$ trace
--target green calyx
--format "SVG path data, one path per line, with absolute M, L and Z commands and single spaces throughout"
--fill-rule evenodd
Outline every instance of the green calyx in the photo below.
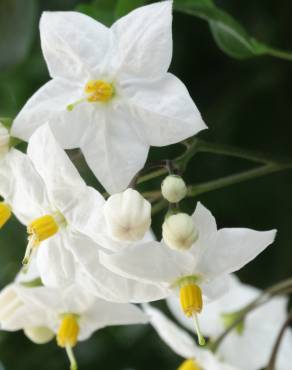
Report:
M 176 280 L 171 286 L 173 288 L 180 288 L 185 285 L 193 284 L 195 285 L 200 281 L 200 277 L 197 275 L 186 275 Z
M 242 311 L 234 311 L 236 312 L 228 313 L 224 313 L 220 315 L 221 318 L 223 322 L 225 329 L 227 329 L 234 325 L 234 323 L 238 321 L 240 318 L 242 314 Z M 242 335 L 244 331 L 245 326 L 244 319 L 241 319 L 238 323 L 234 328 L 236 331 L 238 335 Z

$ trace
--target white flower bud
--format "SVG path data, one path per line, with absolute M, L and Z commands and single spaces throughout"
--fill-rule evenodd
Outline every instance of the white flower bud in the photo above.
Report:
M 104 211 L 108 232 L 113 239 L 121 241 L 137 241 L 142 239 L 149 228 L 151 224 L 151 204 L 141 196 L 140 193 L 132 189 L 128 189 L 123 192 L 113 195 L 107 200 L 104 207 Z
M 9 148 L 10 137 L 9 132 L 5 126 L 0 122 L 0 158 L 2 157 L 8 152 Z
M 161 187 L 161 189 L 163 197 L 171 203 L 176 203 L 180 201 L 186 196 L 187 192 L 187 188 L 185 183 L 183 179 L 179 176 L 173 175 L 168 175 L 163 181 Z
M 190 248 L 194 244 L 198 238 L 198 232 L 195 227 L 194 222 L 189 214 L 183 213 L 180 213 L 167 217 L 163 224 L 162 228 L 163 234 L 163 238 L 165 242 L 170 248 L 178 250 L 186 250 Z
M 55 333 L 53 331 L 46 327 L 33 327 L 29 328 L 25 328 L 24 330 L 24 334 L 33 342 L 37 344 L 44 344 L 49 342 L 55 337 Z

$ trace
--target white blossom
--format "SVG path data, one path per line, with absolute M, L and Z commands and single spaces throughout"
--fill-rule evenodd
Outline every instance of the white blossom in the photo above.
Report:
M 200 335 L 197 318 L 203 307 L 203 300 L 212 299 L 226 291 L 228 275 L 233 272 L 238 270 L 254 258 L 273 242 L 276 232 L 275 230 L 263 232 L 239 228 L 217 230 L 215 219 L 208 210 L 199 203 L 193 216 L 193 221 L 199 233 L 199 238 L 190 249 L 182 251 L 170 249 L 162 243 L 154 242 L 146 243 L 124 249 L 111 255 L 100 252 L 101 262 L 114 272 L 126 277 L 136 279 L 143 282 L 151 282 L 169 288 L 169 295 L 174 294 L 179 287 L 181 306 L 186 316 L 194 318 L 197 331 Z M 199 335 L 200 343 L 204 343 L 203 337 Z
M 144 166 L 150 145 L 161 146 L 176 143 L 193 135 L 206 127 L 184 84 L 172 74 L 167 73 L 172 57 L 172 1 L 163 1 L 139 8 L 117 21 L 109 28 L 85 15 L 75 12 L 43 12 L 40 24 L 41 42 L 43 53 L 52 79 L 31 97 L 14 121 L 11 134 L 27 141 L 36 129 L 48 120 L 54 133 L 65 149 L 80 147 L 89 166 L 109 193 L 123 191 L 135 174 Z

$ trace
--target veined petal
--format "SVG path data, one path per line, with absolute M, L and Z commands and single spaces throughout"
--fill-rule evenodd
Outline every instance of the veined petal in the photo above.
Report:
M 165 316 L 162 312 L 147 304 L 146 303 L 143 307 L 145 311 L 149 316 L 150 322 L 161 338 L 174 352 L 185 359 L 197 357 L 201 351 L 196 344 L 195 340 L 185 331 Z
M 118 42 L 119 54 L 121 60 L 120 73 L 141 76 L 149 78 L 155 78 L 168 71 L 172 56 L 172 32 L 171 28 L 172 20 L 172 1 L 164 1 L 138 8 L 116 22 L 111 28 L 116 37 Z
M 84 340 L 88 338 L 93 332 L 106 326 L 119 325 L 140 324 L 144 324 L 148 322 L 148 318 L 137 306 L 130 304 L 124 304 L 108 302 L 97 298 L 92 305 L 85 313 L 81 318 L 80 323 L 80 327 L 81 331 L 79 337 L 80 340 Z
M 218 231 L 215 243 L 210 243 L 203 254 L 198 266 L 201 272 L 212 278 L 221 274 L 225 274 L 237 271 L 252 260 L 273 242 L 276 234 L 276 230 L 266 231 L 256 231 L 251 229 L 239 228 L 232 228 L 228 229 L 222 229 Z
M 65 214 L 67 210 L 70 211 L 70 206 L 80 194 L 84 192 L 86 188 L 86 184 L 79 174 L 77 170 L 65 152 L 60 146 L 56 140 L 48 124 L 45 124 L 36 131 L 30 139 L 27 152 L 37 171 L 44 181 L 48 193 L 54 204 L 61 212 Z
M 44 183 L 34 167 L 29 157 L 18 150 L 14 149 L 11 149 L 9 155 L 9 165 L 11 173 L 11 186 L 7 195 L 6 193 L 6 200 L 11 206 L 16 217 L 24 224 L 26 224 L 37 217 L 43 214 L 45 210 L 51 209 L 49 203 Z
M 192 274 L 194 265 L 193 257 L 189 253 L 171 250 L 167 247 L 157 242 L 149 242 L 151 243 L 140 244 L 128 248 L 124 251 L 110 255 L 100 252 L 100 261 L 108 268 L 114 272 L 128 278 L 132 278 L 144 282 L 152 282 L 164 284 L 166 287 L 180 277 Z
M 107 191 L 110 193 L 120 192 L 126 188 L 134 176 L 144 165 L 146 161 L 149 147 L 142 138 L 137 135 L 136 130 L 137 123 L 126 105 L 117 103 L 114 107 L 110 106 L 97 114 L 94 123 L 86 133 L 81 148 L 87 162 L 92 171 Z
M 111 30 L 93 19 L 83 14 L 76 12 L 44 12 L 41 18 L 40 25 L 41 42 L 43 53 L 47 63 L 49 70 L 51 76 L 72 79 L 78 79 L 87 75 L 88 77 L 93 73 L 104 73 L 104 67 L 108 65 L 112 50 L 113 38 Z
M 39 247 L 37 253 L 37 262 L 38 268 L 42 281 L 45 285 L 49 287 L 60 288 L 65 287 L 74 283 L 75 282 L 76 270 L 79 267 L 77 263 L 74 259 L 73 255 L 66 247 L 67 243 L 65 239 L 66 237 L 63 233 L 59 233 L 53 237 L 43 242 Z
M 79 85 L 70 81 L 59 79 L 55 79 L 48 82 L 42 87 L 29 99 L 15 119 L 12 127 L 11 134 L 15 137 L 21 138 L 23 140 L 28 141 L 31 136 L 37 128 L 43 125 L 44 123 L 49 122 L 54 134 L 63 147 L 67 149 L 79 147 L 83 135 L 86 131 L 89 124 L 91 115 L 94 108 L 89 104 L 80 104 L 75 107 L 73 111 L 68 112 L 67 106 L 73 102 L 77 101 L 82 97 L 84 85 L 82 81 L 78 81 Z
M 173 144 L 181 141 L 196 134 L 200 131 L 207 128 L 195 104 L 189 94 L 184 84 L 172 74 L 168 73 L 163 77 L 154 81 L 142 80 L 133 80 L 126 81 L 122 84 L 123 92 L 127 98 L 129 103 L 136 115 L 136 120 L 141 122 L 138 128 L 145 139 L 150 145 L 159 146 L 163 146 Z
M 82 266 L 83 271 L 80 275 L 80 281 L 85 289 L 92 294 L 108 301 L 123 303 L 133 302 L 134 303 L 148 302 L 165 298 L 168 294 L 168 290 L 156 284 L 145 283 L 125 278 L 114 273 L 109 270 L 100 263 L 99 256 L 100 247 L 89 239 L 79 234 L 72 234 L 71 250 L 78 264 Z

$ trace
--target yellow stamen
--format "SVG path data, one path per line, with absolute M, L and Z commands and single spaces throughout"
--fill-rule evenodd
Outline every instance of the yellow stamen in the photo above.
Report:
M 22 264 L 26 266 L 29 262 L 34 251 L 39 245 L 41 242 L 55 235 L 59 230 L 60 225 L 62 225 L 66 223 L 64 216 L 58 213 L 53 214 L 55 215 L 45 215 L 39 218 L 32 221 L 27 227 L 27 231 L 29 235 L 28 240 L 29 240 L 26 251 Z
M 65 348 L 69 347 L 71 348 L 75 346 L 77 342 L 78 338 L 79 332 L 78 316 L 74 314 L 63 314 L 61 322 L 58 330 L 57 337 L 57 343 L 60 347 Z
M 182 309 L 185 315 L 190 318 L 193 317 L 196 331 L 198 336 L 198 340 L 200 345 L 205 345 L 205 340 L 201 333 L 197 316 L 197 314 L 201 312 L 203 307 L 202 292 L 199 286 L 193 283 L 186 281 L 180 288 L 180 301 Z
M 194 313 L 200 313 L 202 309 L 203 304 L 202 299 L 202 294 L 201 290 L 199 286 L 191 283 L 192 284 L 187 284 L 182 286 L 180 289 L 180 301 L 182 309 L 184 313 L 187 317 L 191 317 Z
M 114 94 L 114 90 L 113 85 L 105 81 L 101 80 L 91 80 L 86 84 L 85 89 L 85 93 L 88 94 L 87 101 L 90 102 L 107 102 L 112 98 Z
M 3 202 L 1 202 L 0 205 L 0 230 L 3 227 L 10 218 L 12 214 L 11 209 L 11 207 L 7 204 Z
M 177 370 L 202 370 L 202 368 L 198 365 L 196 361 L 192 359 L 188 359 L 181 364 Z
M 38 243 L 39 243 L 51 237 L 57 233 L 59 229 L 59 227 L 56 221 L 53 216 L 49 215 L 45 215 L 31 222 L 28 226 L 27 230 L 30 235 L 34 235 L 35 236 Z

